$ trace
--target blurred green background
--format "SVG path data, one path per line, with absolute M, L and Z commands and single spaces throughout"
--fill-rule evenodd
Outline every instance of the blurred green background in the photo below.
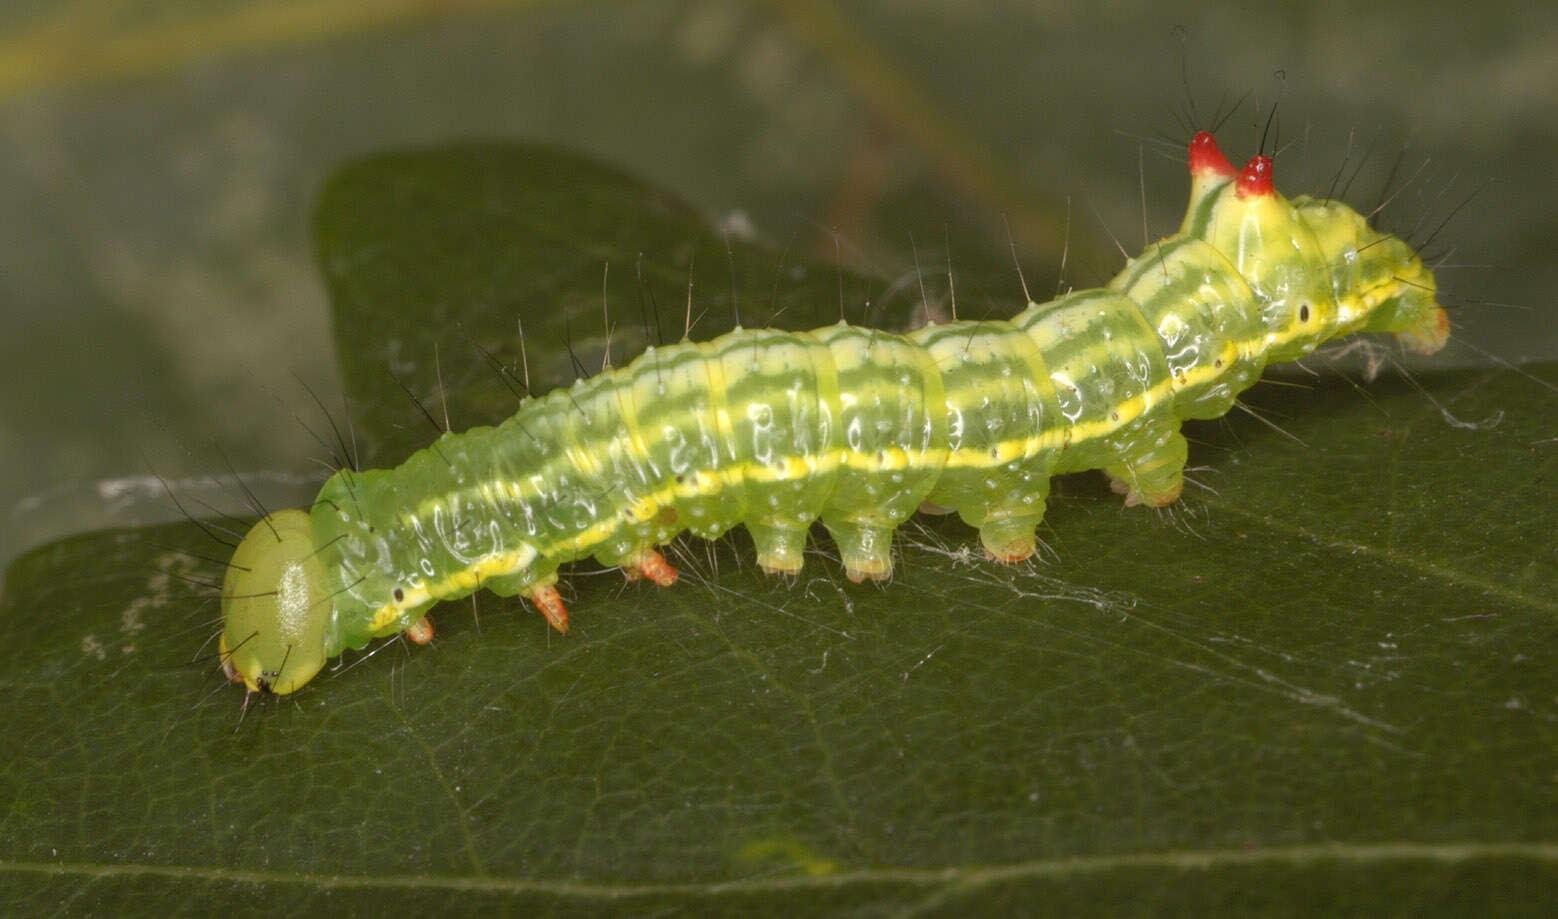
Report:
M 324 295 L 308 235 L 312 196 L 339 162 L 363 153 L 474 138 L 539 141 L 589 153 L 686 198 L 731 232 L 830 257 L 882 279 L 882 296 L 915 280 L 911 239 L 928 274 L 943 272 L 950 244 L 962 315 L 1009 314 L 1021 305 L 1002 220 L 1009 222 L 1030 283 L 1041 297 L 1054 289 L 1061 247 L 1070 239 L 1067 285 L 1099 284 L 1119 266 L 1111 234 L 1133 253 L 1151 238 L 1175 228 L 1186 185 L 1177 155 L 1152 139 L 1182 136 L 1181 49 L 1200 111 L 1247 96 L 1220 134 L 1235 159 L 1254 152 L 1266 107 L 1280 95 L 1283 191 L 1322 191 L 1352 151 L 1374 148 L 1352 185 L 1352 201 L 1373 203 L 1399 155 L 1401 177 L 1427 166 L 1386 212 L 1398 228 L 1430 227 L 1480 187 L 1439 236 L 1459 340 L 1434 366 L 1558 357 L 1550 293 L 1558 284 L 1553 160 L 1558 134 L 1558 16 L 1548 2 L 1395 4 L 1318 2 L 1279 11 L 1122 2 L 953 3 L 924 0 L 597 3 L 297 0 L 31 0 L 0 11 L 0 344 L 7 385 L 0 389 L 0 559 L 66 533 L 177 516 L 150 473 L 155 470 L 193 500 L 218 500 L 198 477 L 234 468 L 271 503 L 300 503 L 314 492 L 317 447 L 292 416 L 312 411 L 299 377 L 333 407 L 341 401 Z M 723 266 L 711 266 L 702 283 L 721 284 Z

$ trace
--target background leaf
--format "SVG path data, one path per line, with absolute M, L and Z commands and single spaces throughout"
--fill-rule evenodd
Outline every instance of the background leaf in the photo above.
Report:
M 225 556 L 191 525 L 81 536 L 27 554 L 6 575 L 0 730 L 13 748 L 0 766 L 0 891 L 10 912 L 135 913 L 632 912 L 958 914 L 985 909 L 1158 913 L 1215 907 L 1283 914 L 1541 911 L 1553 884 L 1558 689 L 1553 658 L 1555 466 L 1547 386 L 1519 371 L 1473 369 L 1403 381 L 1257 386 L 1250 401 L 1287 436 L 1244 414 L 1191 428 L 1198 488 L 1171 514 L 1122 509 L 1095 475 L 1061 479 L 1043 535 L 1051 550 L 1042 562 L 1005 569 L 980 560 L 972 531 L 946 518 L 918 519 L 902 532 L 898 574 L 887 586 L 848 584 L 822 541 L 795 583 L 758 576 L 744 535 L 679 550 L 687 579 L 665 592 L 580 566 L 567 579 L 577 627 L 560 639 L 517 603 L 487 596 L 440 610 L 435 645 L 354 655 L 298 696 L 239 713 L 203 642 L 216 611 L 196 582 L 217 568 L 186 553 Z M 569 377 L 561 319 L 582 362 L 599 366 L 601 265 L 609 261 L 615 354 L 634 346 L 637 259 L 672 337 L 690 273 L 703 334 L 716 332 L 732 293 L 746 315 L 810 324 L 837 311 L 840 276 L 794 255 L 733 242 L 730 250 L 687 209 L 617 173 L 542 149 L 483 145 L 377 157 L 343 170 L 322 193 L 316 228 L 359 445 L 372 463 L 394 462 L 431 434 L 388 370 L 460 426 L 499 418 L 513 400 L 470 342 L 512 363 L 511 322 L 525 316 L 533 375 L 551 384 Z M 888 327 L 911 322 L 918 293 L 875 300 L 871 318 Z M 844 276 L 845 310 L 858 320 L 869 281 Z

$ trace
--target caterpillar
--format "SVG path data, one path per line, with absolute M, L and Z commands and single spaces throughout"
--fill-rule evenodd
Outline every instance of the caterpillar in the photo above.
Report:
M 445 434 L 394 469 L 340 470 L 327 481 L 310 508 L 270 512 L 253 525 L 234 552 L 222 585 L 218 660 L 227 678 L 256 693 L 296 692 L 344 650 L 399 633 L 420 644 L 432 639 L 428 608 L 484 588 L 502 596 L 526 596 L 558 632 L 567 632 L 568 614 L 556 586 L 560 565 L 586 556 L 666 587 L 678 574 L 656 549 L 685 531 L 708 540 L 744 525 L 765 573 L 798 574 L 811 525 L 822 520 L 852 581 L 890 577 L 893 530 L 920 508 L 952 510 L 975 529 L 989 558 L 1011 564 L 1033 556 L 1052 476 L 1101 468 L 1128 505 L 1166 506 L 1179 498 L 1188 451 L 1181 422 L 1223 416 L 1269 364 L 1301 358 L 1329 339 L 1360 332 L 1392 333 L 1408 348 L 1429 355 L 1447 343 L 1449 328 L 1432 273 L 1410 247 L 1343 203 L 1306 196 L 1286 200 L 1274 187 L 1272 159 L 1261 154 L 1236 170 L 1204 130 L 1189 142 L 1190 200 L 1182 226 L 1128 262 L 1107 285 L 1032 303 L 1010 320 L 934 322 L 904 336 L 841 323 L 804 332 L 739 328 L 714 340 L 651 347 L 630 363 L 522 403 L 514 415 L 496 426 Z

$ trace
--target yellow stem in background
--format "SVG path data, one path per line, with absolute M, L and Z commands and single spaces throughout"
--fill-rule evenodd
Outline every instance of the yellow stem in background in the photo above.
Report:
M 542 0 L 274 0 L 237 3 L 217 11 L 116 31 L 113 25 L 122 15 L 121 2 L 60 3 L 50 16 L 0 42 L 0 101 L 33 89 L 154 73 L 197 59 L 291 43 L 304 43 L 373 29 L 513 7 L 536 5 Z
M 240 0 L 214 11 L 171 18 L 167 21 L 116 30 L 116 23 L 128 17 L 124 0 L 83 0 L 56 5 L 51 13 L 0 42 L 0 102 L 36 89 L 164 72 L 194 60 L 328 39 L 372 30 L 538 5 L 548 0 Z M 883 123 L 926 152 L 960 192 L 1008 216 L 1015 240 L 1031 251 L 1058 253 L 1063 246 L 1064 210 L 1052 202 L 1040 202 L 1001 162 L 972 140 L 973 133 L 940 110 L 915 83 L 826 0 L 767 0 L 798 39 L 813 46 L 882 119 Z
M 809 43 L 837 67 L 850 86 L 876 111 L 886 124 L 924 150 L 963 193 L 1006 215 L 1017 243 L 1032 251 L 1056 254 L 1063 249 L 1064 208 L 1035 200 L 1033 189 L 1026 187 L 983 147 L 970 140 L 975 134 L 937 107 L 908 76 L 856 30 L 850 21 L 826 0 L 766 0 L 788 22 L 795 36 Z

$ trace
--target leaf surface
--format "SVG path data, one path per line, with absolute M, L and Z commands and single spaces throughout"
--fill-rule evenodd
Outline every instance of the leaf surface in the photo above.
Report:
M 897 576 L 886 586 L 847 583 L 823 538 L 793 582 L 759 575 L 744 534 L 674 550 L 684 581 L 664 591 L 580 564 L 565 578 L 576 627 L 559 638 L 518 601 L 487 596 L 437 610 L 438 640 L 426 649 L 391 642 L 346 658 L 298 696 L 238 710 L 240 692 L 221 683 L 207 639 L 218 613 L 207 589 L 227 552 L 192 526 L 92 534 L 41 548 L 7 571 L 0 728 L 12 748 L 0 764 L 0 871 L 10 912 L 66 901 L 78 912 L 582 913 L 608 909 L 753 915 L 822 912 L 951 914 L 1043 906 L 1057 913 L 1181 912 L 1213 905 L 1301 915 L 1321 910 L 1408 914 L 1477 903 L 1537 909 L 1558 860 L 1558 661 L 1554 661 L 1556 460 L 1550 390 L 1524 373 L 1492 368 L 1357 386 L 1332 378 L 1255 388 L 1249 414 L 1191 427 L 1195 486 L 1172 512 L 1122 508 L 1096 475 L 1060 479 L 1044 529 L 1045 559 L 1007 569 L 982 560 L 972 531 L 954 518 L 918 518 L 900 532 Z M 686 207 L 615 172 L 536 147 L 470 146 L 372 158 L 347 167 L 323 191 L 315 225 L 353 417 L 320 437 L 376 466 L 396 462 L 435 434 L 402 385 L 441 427 L 496 422 L 515 400 L 488 358 L 540 391 L 600 367 L 608 345 L 619 364 L 650 339 L 708 338 L 733 322 L 811 327 L 845 314 L 896 330 L 911 325 L 918 303 L 758 241 L 726 241 Z

